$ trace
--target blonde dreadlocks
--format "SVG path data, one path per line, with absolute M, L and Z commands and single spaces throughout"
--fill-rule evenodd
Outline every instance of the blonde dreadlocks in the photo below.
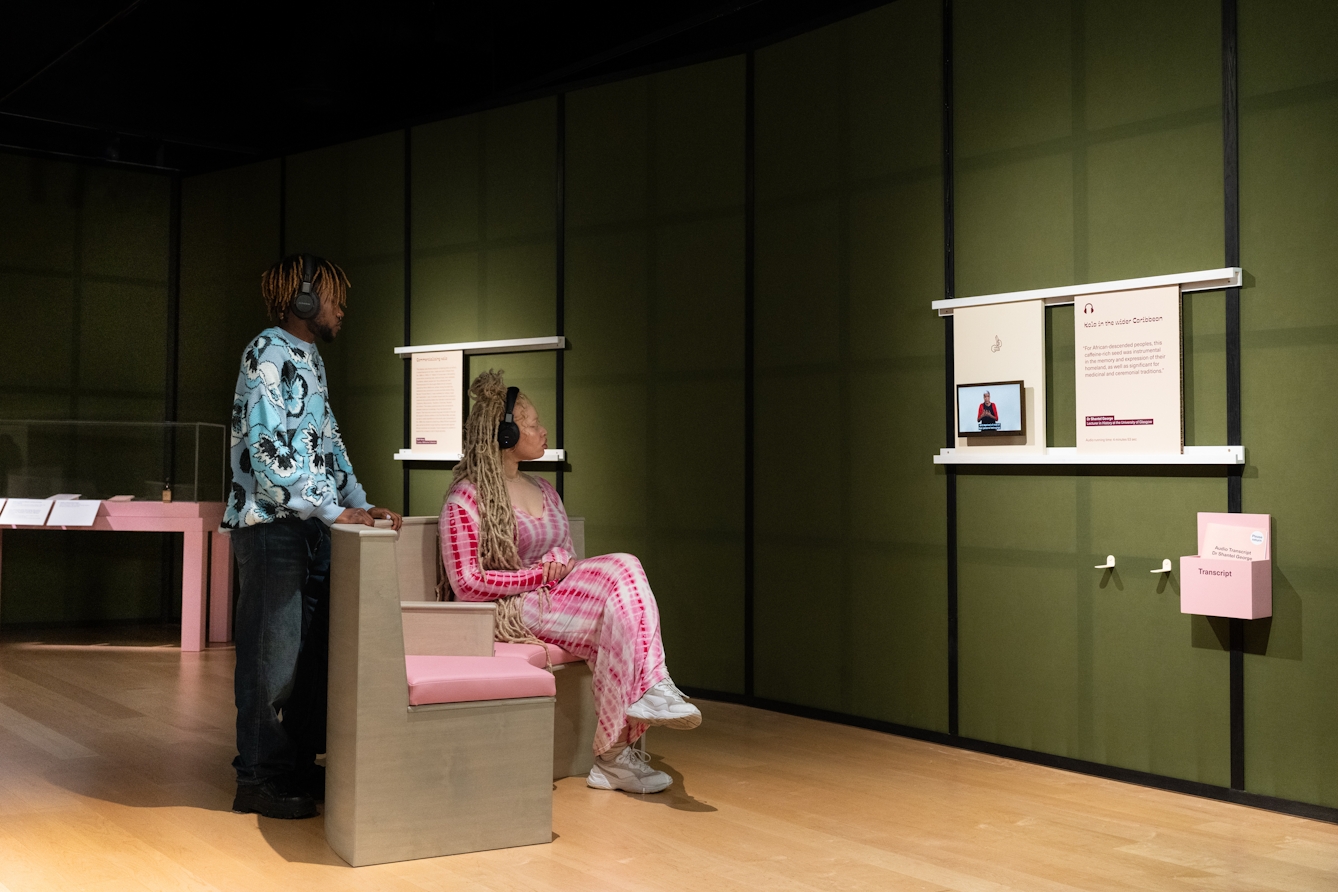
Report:
M 468 480 L 474 484 L 480 519 L 479 561 L 484 570 L 519 570 L 521 565 L 516 543 L 517 531 L 515 515 L 503 470 L 501 450 L 497 441 L 497 430 L 505 412 L 506 387 L 502 370 L 489 370 L 478 375 L 468 391 L 474 402 L 466 420 L 463 433 L 463 456 L 454 471 L 454 481 Z M 543 644 L 524 624 L 521 613 L 521 594 L 497 599 L 495 639 L 501 642 Z M 517 400 L 517 406 L 531 403 L 522 393 Z M 541 597 L 546 596 L 546 589 L 541 589 Z
M 269 318 L 273 322 L 281 324 L 286 320 L 291 303 L 302 282 L 302 254 L 294 254 L 286 257 L 262 274 L 261 290 Z M 337 307 L 342 308 L 346 305 L 347 293 L 350 283 L 344 271 L 337 265 L 322 258 L 313 258 L 315 262 L 315 272 L 312 279 L 313 290 L 323 302 L 334 301 Z

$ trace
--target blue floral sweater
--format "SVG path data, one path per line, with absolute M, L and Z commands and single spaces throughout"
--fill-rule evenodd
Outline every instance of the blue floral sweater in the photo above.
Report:
M 315 516 L 329 526 L 347 507 L 370 509 L 365 492 L 356 479 L 329 402 L 324 364 L 315 345 L 301 340 L 276 326 L 262 331 L 244 350 L 231 416 L 231 490 L 222 526 L 235 529 L 285 518 L 305 519 Z

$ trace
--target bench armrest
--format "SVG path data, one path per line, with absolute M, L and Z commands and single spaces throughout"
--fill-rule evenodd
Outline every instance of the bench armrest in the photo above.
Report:
M 445 602 L 401 601 L 401 609 L 405 654 L 419 656 L 493 656 L 493 648 L 496 606 L 490 602 Z

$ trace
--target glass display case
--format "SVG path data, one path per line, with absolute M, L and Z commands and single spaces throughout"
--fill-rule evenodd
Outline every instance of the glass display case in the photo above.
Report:
M 0 420 L 0 498 L 47 498 L 56 494 L 76 494 L 86 499 L 110 499 L 117 496 L 131 496 L 135 500 L 163 501 L 168 492 L 172 501 L 222 502 L 227 491 L 229 438 L 226 425 L 198 422 L 89 421 L 83 420 Z

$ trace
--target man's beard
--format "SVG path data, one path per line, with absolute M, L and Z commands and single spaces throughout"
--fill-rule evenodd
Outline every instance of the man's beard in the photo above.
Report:
M 325 343 L 331 343 L 335 338 L 335 330 L 325 324 L 317 322 L 314 319 L 309 325 L 314 333 Z

